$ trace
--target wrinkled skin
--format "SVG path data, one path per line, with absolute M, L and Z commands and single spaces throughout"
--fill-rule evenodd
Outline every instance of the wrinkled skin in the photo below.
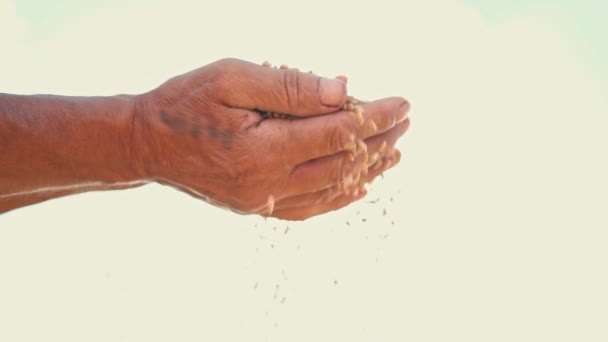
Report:
M 362 186 L 399 162 L 400 153 L 392 147 L 409 126 L 409 103 L 398 96 L 364 104 L 365 121 L 360 125 L 352 114 L 343 110 L 347 92 L 345 78 L 321 80 L 318 76 L 291 69 L 274 69 L 235 59 L 224 59 L 171 79 L 156 89 L 138 96 L 133 131 L 139 142 L 134 152 L 141 177 L 174 187 L 211 203 L 244 214 L 258 214 L 286 219 L 299 220 L 341 208 L 365 196 L 366 192 Z M 263 119 L 260 113 L 265 111 L 289 114 L 295 120 Z M 352 153 L 358 139 L 365 141 L 366 149 Z

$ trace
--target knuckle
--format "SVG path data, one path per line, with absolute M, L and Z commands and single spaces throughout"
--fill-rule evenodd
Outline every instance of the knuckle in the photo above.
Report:
M 339 127 L 333 127 L 328 129 L 325 135 L 325 143 L 331 151 L 340 151 L 344 148 L 342 140 L 343 133 L 343 129 Z
M 206 84 L 206 86 L 213 97 L 217 98 L 221 98 L 228 94 L 230 90 L 230 82 L 229 78 L 227 74 L 218 70 L 213 73 Z
M 346 176 L 347 173 L 344 171 L 346 170 L 344 157 L 340 156 L 334 161 L 334 166 L 332 170 L 332 175 L 331 180 L 335 184 L 340 184 Z
M 229 70 L 233 69 L 238 66 L 242 62 L 238 59 L 234 58 L 223 58 L 219 60 L 218 60 L 213 64 L 220 69 Z
M 349 146 L 354 143 L 354 139 L 357 131 L 353 126 L 351 120 L 340 120 L 328 127 L 326 131 L 325 142 L 331 151 L 336 152 L 347 150 L 353 146 Z
M 288 107 L 292 113 L 297 110 L 300 105 L 300 94 L 301 74 L 297 70 L 291 69 L 286 69 L 282 71 L 283 75 L 282 80 L 282 86 L 285 98 L 287 102 Z
M 226 88 L 230 86 L 232 82 L 236 75 L 238 75 L 244 62 L 235 58 L 225 58 L 219 60 L 215 62 L 210 65 L 210 70 L 209 79 L 213 82 L 210 82 L 218 88 Z

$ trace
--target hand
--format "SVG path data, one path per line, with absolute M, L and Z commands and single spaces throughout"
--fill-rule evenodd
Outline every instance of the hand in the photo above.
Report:
M 346 100 L 346 84 L 344 80 L 322 78 L 292 69 L 274 69 L 235 59 L 224 59 L 169 80 L 151 92 L 139 96 L 134 134 L 137 142 L 138 168 L 143 177 L 174 187 L 213 204 L 244 214 L 257 214 L 287 219 L 303 219 L 343 207 L 365 195 L 362 183 L 369 182 L 399 161 L 399 152 L 392 148 L 397 140 L 407 129 L 409 104 L 403 98 L 391 98 L 364 104 L 365 120 L 360 125 L 350 112 L 342 110 Z M 262 112 L 288 113 L 295 120 L 263 119 Z

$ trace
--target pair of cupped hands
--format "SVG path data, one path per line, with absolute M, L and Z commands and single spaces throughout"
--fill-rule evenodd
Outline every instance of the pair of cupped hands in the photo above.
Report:
M 402 97 L 391 97 L 359 104 L 363 120 L 347 108 L 347 78 L 342 76 L 332 79 L 287 68 L 278 69 L 230 58 L 220 60 L 188 73 L 172 78 L 157 88 L 140 96 L 136 105 L 140 116 L 133 134 L 143 144 L 136 150 L 140 174 L 151 175 L 159 183 L 172 186 L 212 204 L 245 214 L 256 214 L 291 220 L 301 220 L 344 207 L 366 196 L 365 185 L 399 162 L 401 153 L 393 146 L 409 127 L 409 103 Z M 286 114 L 290 119 L 267 118 L 266 112 Z

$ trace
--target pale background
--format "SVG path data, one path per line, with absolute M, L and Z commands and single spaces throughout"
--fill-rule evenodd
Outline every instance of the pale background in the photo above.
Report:
M 0 216 L 0 341 L 582 341 L 608 341 L 608 213 L 608 166 L 606 155 L 608 121 L 606 48 L 601 2 L 514 1 L 507 6 L 498 1 L 375 1 L 360 5 L 352 1 L 312 1 L 292 4 L 276 0 L 204 2 L 174 1 L 152 5 L 148 1 L 102 0 L 75 1 L 0 0 L 0 92 L 102 95 L 145 92 L 170 77 L 224 57 L 287 64 L 328 76 L 348 74 L 350 93 L 365 100 L 400 94 L 412 101 L 411 129 L 398 145 L 403 151 L 402 163 L 371 187 L 368 198 L 342 211 L 298 223 L 239 216 L 212 207 L 169 188 L 153 185 L 130 191 L 86 194 L 43 203 Z

